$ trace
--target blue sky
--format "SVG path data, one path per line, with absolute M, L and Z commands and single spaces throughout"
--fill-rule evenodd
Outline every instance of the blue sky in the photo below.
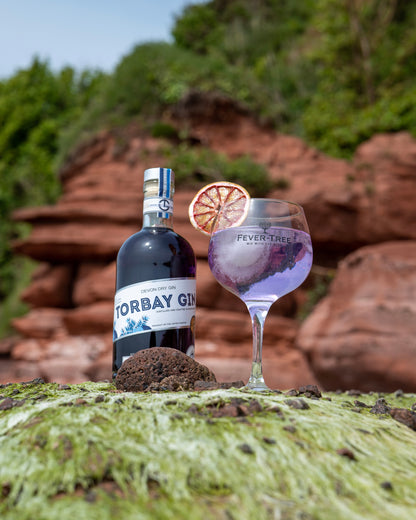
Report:
M 134 45 L 148 41 L 171 41 L 171 32 L 175 17 L 180 15 L 186 5 L 204 2 L 196 0 L 0 0 L 0 80 L 9 77 L 15 73 L 17 69 L 28 67 L 35 55 L 48 62 L 55 71 L 69 64 L 78 70 L 85 68 L 97 68 L 110 72 L 124 55 L 128 54 Z

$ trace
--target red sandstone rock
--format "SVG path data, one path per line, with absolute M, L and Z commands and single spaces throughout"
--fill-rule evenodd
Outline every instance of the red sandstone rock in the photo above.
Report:
M 77 261 L 90 262 L 93 258 L 100 262 L 114 259 L 122 243 L 132 234 L 137 231 L 136 227 L 118 224 L 89 222 L 82 224 L 74 222 L 56 223 L 41 223 L 34 227 L 30 236 L 26 239 L 15 241 L 14 248 L 17 253 L 28 256 L 41 261 L 48 260 L 54 262 L 64 262 L 73 263 Z
M 73 269 L 71 265 L 51 265 L 43 262 L 36 270 L 33 276 L 31 285 L 23 291 L 20 299 L 34 307 L 69 307 L 71 303 L 71 288 L 73 273 Z
M 10 354 L 12 351 L 17 341 L 17 337 L 13 336 L 5 338 L 4 338 L 0 340 L 0 356 L 4 356 Z
M 77 363 L 78 362 L 84 371 L 89 366 L 91 362 L 96 360 L 104 353 L 109 350 L 110 343 L 106 335 L 92 334 L 87 335 L 70 335 L 57 338 L 49 342 L 47 347 L 46 356 L 49 359 L 61 359 Z
M 17 360 L 28 361 L 37 363 L 38 362 L 46 357 L 47 343 L 48 340 L 43 339 L 28 338 L 30 339 L 22 339 L 19 341 L 17 341 L 13 349 L 12 354 L 13 359 Z
M 13 367 L 9 367 L 12 371 L 7 379 L 3 379 L 3 381 L 8 382 L 15 382 L 30 381 L 41 376 L 40 370 L 38 364 L 34 363 L 30 361 L 13 361 Z
M 65 311 L 61 309 L 53 308 L 41 308 L 37 309 L 33 309 L 26 315 L 13 320 L 13 326 L 22 336 L 30 338 L 50 338 L 58 332 L 64 329 L 63 318 Z
M 211 308 L 215 307 L 222 291 L 222 289 L 212 274 L 207 261 L 205 260 L 199 260 L 197 263 L 197 272 L 196 277 L 197 283 L 196 290 L 198 307 L 206 307 Z
M 416 195 L 416 182 L 414 173 L 416 166 L 416 140 L 407 132 L 375 136 L 358 148 L 353 162 L 328 157 L 308 146 L 300 138 L 277 134 L 272 130 L 261 127 L 236 106 L 213 97 L 207 102 L 206 98 L 192 94 L 182 104 L 172 123 L 180 125 L 182 120 L 194 138 L 198 139 L 213 150 L 235 157 L 246 154 L 266 166 L 277 186 L 269 195 L 273 197 L 296 201 L 303 205 L 308 219 L 314 244 L 329 251 L 351 251 L 362 245 L 391 240 L 416 238 L 416 207 L 410 194 Z M 279 183 L 285 184 L 281 189 Z
M 414 170 L 415 166 L 414 151 L 416 142 L 407 132 L 388 136 L 377 136 L 359 148 L 353 163 L 327 157 L 308 147 L 298 138 L 280 135 L 260 127 L 247 117 L 239 115 L 239 124 L 232 123 L 233 133 L 232 141 L 225 123 L 197 123 L 193 131 L 198 136 L 200 125 L 204 132 L 204 141 L 214 149 L 235 156 L 247 153 L 267 166 L 273 180 L 278 183 L 282 179 L 287 182 L 288 188 L 275 189 L 270 195 L 299 201 L 305 207 L 315 246 L 320 247 L 351 250 L 360 245 L 399 238 L 415 238 L 414 226 L 409 225 L 416 218 L 416 208 L 408 194 L 415 191 Z M 43 260 L 67 261 L 95 259 L 113 260 L 123 240 L 140 228 L 142 193 L 142 171 L 148 165 L 137 163 L 133 169 L 124 158 L 115 160 L 106 152 L 101 156 L 96 156 L 93 164 L 86 164 L 66 181 L 62 201 L 53 207 L 21 210 L 16 213 L 16 218 L 30 221 L 36 224 L 30 238 L 16 243 L 16 251 Z M 205 257 L 209 240 L 190 225 L 186 211 L 195 191 L 178 189 L 175 199 L 175 228 L 191 242 L 198 257 Z M 389 154 L 384 152 L 389 141 Z
M 88 367 L 85 372 L 87 379 L 91 381 L 104 381 L 106 380 L 111 381 L 112 377 L 112 337 L 108 336 L 107 340 L 109 343 L 110 347 L 105 349 L 97 358 L 92 361 Z
M 75 358 L 69 359 L 56 358 L 54 359 L 48 359 L 40 361 L 38 368 L 43 379 L 48 382 L 64 383 L 69 384 L 77 384 L 86 381 L 86 370 L 90 363 L 80 362 Z
M 308 362 L 303 353 L 295 349 L 285 351 L 278 356 L 270 349 L 265 349 L 263 357 L 263 372 L 266 384 L 273 389 L 286 390 L 308 384 L 318 384 L 317 378 L 309 366 Z M 195 357 L 198 361 L 209 368 L 215 375 L 218 382 L 225 382 L 231 380 L 242 380 L 247 384 L 251 369 L 251 344 L 246 344 L 247 350 L 245 351 L 250 353 L 250 357 L 246 357 L 230 358 L 218 352 L 218 356 L 210 356 L 208 357 L 200 356 Z
M 99 331 L 105 332 L 105 350 L 94 360 L 86 359 L 82 371 L 83 376 L 94 380 L 94 367 L 101 373 L 111 357 L 111 331 L 115 255 L 122 242 L 141 227 L 143 169 L 166 162 L 159 149 L 162 142 L 133 131 L 122 151 L 110 134 L 100 134 L 87 146 L 75 152 L 61 173 L 64 194 L 55 206 L 18 210 L 16 219 L 31 222 L 34 229 L 28 238 L 16 243 L 16 251 L 45 262 L 23 297 L 35 308 L 26 316 L 15 321 L 16 329 L 28 340 L 52 342 L 70 332 L 68 339 L 84 334 L 93 336 Z M 280 135 L 257 124 L 240 109 L 220 99 L 203 102 L 194 100 L 184 104 L 174 122 L 188 125 L 190 135 L 213 149 L 234 158 L 246 154 L 265 165 L 276 185 L 270 196 L 293 199 L 303 204 L 311 227 L 315 259 L 326 265 L 335 265 L 340 252 L 351 251 L 361 245 L 393 239 L 416 238 L 414 196 L 416 192 L 414 171 L 416 141 L 407 133 L 376 136 L 359 148 L 352 162 L 326 157 L 295 137 Z M 238 363 L 251 364 L 251 331 L 247 309 L 241 301 L 219 286 L 210 273 L 206 260 L 209 239 L 191 227 L 187 216 L 188 206 L 197 188 L 178 188 L 175 197 L 175 229 L 190 241 L 198 258 L 197 281 L 198 314 L 196 352 L 211 359 L 218 358 L 218 365 L 231 373 L 224 380 L 241 379 L 242 374 L 230 375 Z M 289 387 L 310 382 L 297 378 L 304 374 L 306 379 L 313 378 L 302 353 L 293 349 L 294 327 L 288 337 L 282 337 L 282 322 L 273 322 L 272 317 L 294 316 L 305 295 L 301 288 L 272 306 L 265 328 L 265 350 L 269 359 L 277 380 L 284 376 Z M 25 361 L 24 347 L 21 343 L 10 349 L 19 359 L 21 374 L 33 374 L 40 369 L 45 350 L 27 342 L 27 355 L 34 361 Z M 318 369 L 318 374 L 338 381 L 338 360 Z M 378 363 L 376 354 L 362 342 L 362 357 L 366 349 L 374 364 Z M 53 379 L 53 360 L 49 360 L 43 372 Z M 55 369 L 64 377 L 65 363 L 58 361 Z M 377 324 L 368 334 L 377 339 L 380 334 Z M 61 314 L 51 314 L 48 307 L 61 308 Z M 230 309 L 240 315 L 238 319 L 229 317 Z M 317 367 L 317 356 L 309 359 Z M 385 284 L 385 278 L 378 278 L 378 284 Z M 330 321 L 324 321 L 328 334 Z M 360 378 L 369 376 L 362 371 Z
M 401 241 L 365 247 L 348 256 L 341 264 L 328 296 L 319 304 L 301 328 L 297 340 L 297 346 L 304 351 L 317 378 L 325 389 L 344 389 L 355 388 L 365 391 L 375 390 L 392 391 L 400 388 L 406 391 L 416 391 L 416 373 L 414 369 L 414 361 L 416 353 L 416 241 Z
M 46 339 L 22 339 L 16 342 L 12 352 L 13 366 L 4 374 L 0 371 L 0 380 L 6 382 L 28 380 L 37 377 L 41 377 L 47 381 L 79 383 L 88 380 L 111 379 L 111 335 L 88 335 L 82 336 L 62 334 Z M 88 371 L 102 359 L 106 360 L 106 371 L 102 366 L 100 371 L 90 377 Z
M 229 311 L 219 311 L 199 308 L 197 311 L 197 324 L 196 335 L 200 338 L 207 338 L 214 343 L 219 342 L 224 342 L 232 345 L 239 345 L 244 342 L 252 343 L 252 331 L 251 322 L 248 311 L 244 313 Z M 266 320 L 264 338 L 264 345 L 270 345 L 277 346 L 278 342 L 283 342 L 285 346 L 293 344 L 298 328 L 297 324 L 294 320 L 280 316 L 269 316 Z M 250 357 L 251 351 L 247 356 Z
M 70 334 L 78 335 L 99 334 L 107 332 L 112 332 L 114 309 L 114 305 L 113 300 L 109 301 L 106 301 L 94 303 L 90 305 L 77 308 L 67 312 L 63 318 L 66 328 Z
M 113 301 L 115 289 L 116 265 L 114 261 L 111 264 L 102 266 L 96 263 L 82 264 L 74 281 L 73 294 L 73 301 L 76 306 L 83 306 L 100 301 Z
M 400 239 L 416 239 L 416 206 L 414 199 L 416 192 L 416 141 L 408 132 L 400 132 L 395 134 L 381 134 L 373 137 L 358 148 L 354 158 L 354 164 L 357 177 L 355 183 L 361 185 L 366 197 L 363 201 L 359 226 L 373 235 L 367 242 L 375 242 Z
M 41 377 L 46 381 L 64 383 L 79 383 L 88 380 L 88 370 L 91 366 L 105 352 L 110 350 L 110 342 L 108 337 L 95 334 L 96 335 L 76 336 L 69 336 L 58 338 L 48 343 L 46 354 L 44 358 L 38 361 L 37 366 Z

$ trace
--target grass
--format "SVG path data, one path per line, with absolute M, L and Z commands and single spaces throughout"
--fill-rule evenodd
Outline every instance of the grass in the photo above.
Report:
M 62 387 L 34 382 L 26 385 L 8 385 L 0 389 L 0 515 L 3 520 L 101 519 L 170 519 L 269 520 L 312 519 L 317 520 L 410 519 L 416 507 L 416 432 L 387 415 L 377 415 L 362 404 L 373 405 L 380 395 L 323 394 L 321 399 L 290 397 L 284 393 L 259 395 L 235 389 L 198 392 L 120 394 L 111 383 L 89 383 Z M 416 400 L 416 395 L 384 395 L 389 405 L 409 409 Z M 253 411 L 245 416 L 218 416 L 218 410 L 226 410 L 230 402 Z

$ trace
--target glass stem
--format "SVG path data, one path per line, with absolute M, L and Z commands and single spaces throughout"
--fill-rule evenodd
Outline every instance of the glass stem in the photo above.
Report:
M 262 370 L 262 354 L 263 336 L 264 324 L 269 308 L 270 307 L 260 307 L 256 305 L 248 307 L 252 322 L 253 336 L 253 357 L 251 373 L 249 380 L 245 388 L 258 391 L 265 391 L 269 390 L 264 381 Z

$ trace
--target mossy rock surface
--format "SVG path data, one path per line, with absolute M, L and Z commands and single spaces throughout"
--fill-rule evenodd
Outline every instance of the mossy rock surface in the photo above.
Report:
M 256 394 L 237 389 L 166 393 L 119 393 L 111 383 L 89 383 L 68 386 L 36 381 L 28 384 L 14 384 L 0 387 L 0 518 L 7 520 L 63 520 L 152 519 L 209 520 L 315 519 L 324 520 L 413 519 L 416 509 L 416 431 L 398 420 L 403 414 L 390 414 L 390 407 L 405 410 L 404 415 L 412 419 L 416 396 L 399 392 L 382 396 L 323 393 L 322 397 L 284 393 Z

